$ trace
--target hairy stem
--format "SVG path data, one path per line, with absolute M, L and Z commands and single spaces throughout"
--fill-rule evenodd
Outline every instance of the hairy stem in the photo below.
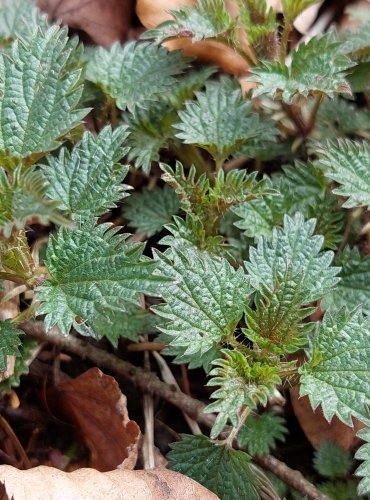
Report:
M 238 425 L 232 428 L 228 436 L 225 441 L 226 445 L 232 448 L 234 440 L 237 436 L 237 435 L 241 428 L 244 424 L 247 418 L 251 411 L 250 407 L 245 407 L 241 413 L 239 417 L 239 420 Z
M 281 64 L 285 64 L 285 60 L 287 55 L 288 49 L 289 37 L 292 30 L 292 24 L 286 20 L 285 19 L 281 40 L 280 51 L 280 55 L 279 59 Z
M 88 358 L 99 366 L 110 370 L 125 378 L 143 391 L 151 393 L 169 402 L 190 416 L 199 423 L 210 429 L 215 421 L 215 415 L 204 413 L 205 404 L 177 390 L 172 386 L 161 381 L 154 373 L 135 366 L 128 362 L 120 359 L 116 356 L 91 345 L 87 342 L 71 336 L 63 336 L 57 328 L 53 328 L 47 335 L 42 321 L 29 321 L 18 325 L 24 332 L 36 338 L 42 342 L 49 342 L 84 358 Z M 284 463 L 271 456 L 255 457 L 255 462 L 274 473 L 278 477 L 301 494 L 313 500 L 329 500 L 315 486 L 305 479 L 300 472 L 293 470 Z
M 316 96 L 316 97 L 314 105 L 306 127 L 307 128 L 306 132 L 307 136 L 314 128 L 316 123 L 317 114 L 324 97 L 322 93 Z

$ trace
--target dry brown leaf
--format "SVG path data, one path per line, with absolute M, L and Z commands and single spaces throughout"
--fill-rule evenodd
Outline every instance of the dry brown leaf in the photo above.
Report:
M 185 38 L 165 42 L 164 44 L 169 50 L 182 49 L 185 56 L 192 56 L 204 61 L 217 65 L 226 72 L 240 76 L 247 74 L 249 66 L 245 59 L 233 49 L 219 42 L 208 40 L 193 43 L 191 39 Z M 173 18 L 168 10 L 175 10 L 185 5 L 192 5 L 197 2 L 194 0 L 161 0 L 153 2 L 153 0 L 137 0 L 137 5 L 136 9 L 139 19 L 146 28 L 150 29 L 165 21 Z M 236 3 L 232 0 L 228 0 L 227 5 L 230 13 L 234 15 L 237 10 Z M 241 43 L 246 44 L 242 36 Z
M 294 412 L 299 422 L 301 427 L 312 446 L 317 449 L 323 441 L 332 441 L 336 443 L 344 449 L 351 450 L 357 447 L 362 440 L 356 437 L 356 433 L 365 426 L 360 421 L 354 418 L 352 428 L 342 423 L 335 415 L 329 424 L 323 415 L 320 405 L 314 412 L 307 396 L 299 397 L 299 385 L 290 389 L 291 400 Z
M 136 463 L 137 457 L 138 442 L 140 437 L 140 429 L 136 422 L 129 419 L 126 404 L 126 398 L 122 393 L 116 381 L 113 377 L 104 374 L 97 368 L 92 368 L 75 379 L 70 379 L 62 382 L 48 391 L 48 402 L 53 411 L 74 424 L 81 438 L 85 442 L 91 453 L 91 467 L 100 471 L 106 471 L 113 470 L 120 464 L 129 469 L 133 469 Z
M 0 483 L 4 483 L 7 496 L 14 500 L 130 500 L 217 500 L 217 496 L 190 478 L 163 468 L 154 469 L 149 471 L 131 471 L 118 469 L 113 471 L 103 473 L 90 469 L 81 469 L 68 473 L 49 467 L 42 466 L 32 469 L 21 471 L 11 466 L 4 465 L 0 467 Z M 5 500 L 5 496 L 0 497 Z
M 93 42 L 99 45 L 109 46 L 117 40 L 122 42 L 126 40 L 128 32 L 131 26 L 132 12 L 132 0 L 38 0 L 38 6 L 43 10 L 49 14 L 50 20 L 62 20 L 62 22 L 72 28 L 85 32 Z

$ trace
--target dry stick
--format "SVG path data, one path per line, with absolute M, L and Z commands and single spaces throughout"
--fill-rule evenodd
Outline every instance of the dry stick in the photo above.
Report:
M 213 426 L 215 419 L 215 415 L 203 413 L 205 404 L 175 389 L 176 388 L 161 381 L 155 374 L 133 365 L 84 341 L 72 336 L 63 336 L 58 329 L 54 327 L 46 336 L 43 321 L 29 321 L 18 325 L 26 333 L 43 342 L 49 342 L 78 355 L 82 358 L 88 358 L 99 366 L 104 367 L 122 376 L 143 391 L 155 394 L 185 412 L 199 423 L 209 428 Z M 271 456 L 255 457 L 256 462 L 273 473 L 287 484 L 303 495 L 315 500 L 327 500 L 326 496 L 321 493 L 316 487 L 304 478 L 301 473 L 290 468 L 286 464 Z

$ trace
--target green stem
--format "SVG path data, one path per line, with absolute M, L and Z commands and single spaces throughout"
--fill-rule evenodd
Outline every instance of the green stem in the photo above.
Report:
M 307 129 L 306 134 L 307 135 L 314 129 L 316 121 L 318 111 L 322 102 L 324 97 L 323 94 L 320 94 L 316 96 L 315 102 L 308 121 L 306 128 Z
M 241 413 L 239 417 L 239 421 L 237 426 L 232 428 L 230 432 L 225 441 L 224 441 L 227 446 L 231 448 L 233 447 L 233 442 L 241 428 L 244 424 L 251 411 L 251 408 L 247 407 L 245 407 Z
M 216 173 L 217 173 L 221 170 L 222 170 L 223 165 L 224 161 L 224 159 L 222 158 L 215 158 L 215 165 Z
M 211 178 L 213 175 L 212 167 L 203 157 L 201 153 L 197 147 L 193 145 L 183 144 L 182 143 L 180 147 L 171 142 L 169 147 L 170 151 L 174 154 L 177 159 L 182 162 L 185 167 L 195 166 L 198 176 L 202 174 L 202 173 L 206 173 L 207 177 Z
M 280 62 L 281 64 L 285 64 L 285 60 L 287 55 L 289 39 L 289 36 L 292 30 L 292 24 L 286 20 L 285 20 L 281 39 L 280 52 Z

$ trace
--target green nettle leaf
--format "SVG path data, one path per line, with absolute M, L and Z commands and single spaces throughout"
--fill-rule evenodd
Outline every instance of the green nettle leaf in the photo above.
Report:
M 323 242 L 323 236 L 314 235 L 315 223 L 314 219 L 305 222 L 303 216 L 298 213 L 292 218 L 285 215 L 283 228 L 274 229 L 271 242 L 263 238 L 259 239 L 257 247 L 250 249 L 250 259 L 245 264 L 251 278 L 251 284 L 259 291 L 264 294 L 267 289 L 274 294 L 276 283 L 284 274 L 288 274 L 299 283 L 299 291 L 301 303 L 308 304 L 322 297 L 336 285 L 339 280 L 336 276 L 340 268 L 330 267 L 334 256 L 333 252 L 320 252 Z
M 247 421 L 240 430 L 237 437 L 239 445 L 247 448 L 249 453 L 253 455 L 263 456 L 269 454 L 276 446 L 276 441 L 285 441 L 285 435 L 288 431 L 285 425 L 285 420 L 281 417 L 271 412 L 266 412 L 260 415 L 252 415 L 248 416 Z
M 282 0 L 283 11 L 285 19 L 289 22 L 291 22 L 304 10 L 309 7 L 319 2 L 321 0 Z
M 156 313 L 167 320 L 166 324 L 158 329 L 173 337 L 171 346 L 185 348 L 184 354 L 199 358 L 213 348 L 222 340 L 231 337 L 241 316 L 251 290 L 248 280 L 242 269 L 235 271 L 225 258 L 212 256 L 205 252 L 201 252 L 194 248 L 184 249 L 172 248 L 169 256 L 156 252 L 158 267 L 154 274 L 167 278 L 171 281 L 162 285 L 158 283 L 158 290 L 166 303 L 152 308 Z
M 199 0 L 194 6 L 186 6 L 178 10 L 171 10 L 174 20 L 165 21 L 156 28 L 146 32 L 143 37 L 149 39 L 155 39 L 158 44 L 169 38 L 176 38 L 191 37 L 194 43 L 206 38 L 213 38 L 222 37 L 233 40 L 235 35 L 236 24 L 228 12 L 226 8 L 224 0 Z
M 370 129 L 370 112 L 360 109 L 344 98 L 337 97 L 333 99 L 327 99 L 323 101 L 318 112 L 316 124 L 316 130 L 320 135 L 320 140 L 325 139 L 334 139 L 361 131 Z M 366 78 L 370 79 L 370 73 L 368 70 Z M 313 148 L 316 149 L 315 143 Z
M 116 347 L 120 338 L 125 338 L 137 342 L 140 334 L 147 334 L 157 332 L 156 326 L 159 322 L 159 318 L 152 314 L 148 311 L 134 304 L 123 301 L 117 308 L 109 308 L 105 306 L 101 308 L 97 305 L 98 314 L 93 319 L 86 330 L 87 334 L 98 338 L 105 337 Z
M 11 355 L 18 356 L 20 355 L 18 348 L 21 343 L 19 336 L 23 334 L 23 331 L 19 329 L 8 319 L 0 322 L 0 370 L 5 371 L 7 367 L 7 356 Z
M 128 156 L 129 160 L 134 162 L 135 168 L 142 168 L 145 172 L 149 174 L 152 162 L 160 160 L 160 150 L 167 147 L 169 140 L 174 137 L 174 131 L 172 126 L 178 118 L 176 112 L 168 102 L 162 101 L 152 103 L 149 108 L 136 108 L 132 113 L 128 113 L 123 116 L 124 120 L 128 127 L 128 137 L 125 143 L 130 149 Z
M 245 405 L 251 408 L 255 408 L 260 403 L 266 406 L 268 398 L 272 396 L 276 384 L 282 383 L 278 373 L 278 367 L 256 362 L 250 364 L 244 355 L 238 351 L 233 351 L 225 349 L 221 351 L 225 358 L 216 360 L 211 363 L 216 367 L 208 374 L 212 377 L 207 385 L 210 386 L 220 386 L 210 397 L 217 400 L 206 407 L 203 412 L 210 413 L 217 412 L 218 414 L 214 425 L 211 432 L 211 437 L 216 438 L 221 432 L 229 418 L 233 426 L 238 426 L 240 408 Z
M 358 487 L 358 495 L 365 495 L 370 493 L 370 430 L 367 426 L 366 428 L 360 430 L 357 434 L 358 437 L 365 441 L 355 454 L 355 458 L 358 460 L 362 460 L 363 462 L 357 469 L 355 474 L 362 478 Z
M 141 231 L 146 233 L 148 237 L 153 235 L 162 229 L 165 224 L 171 222 L 173 216 L 179 211 L 180 205 L 178 198 L 174 190 L 165 185 L 163 188 L 157 187 L 150 191 L 144 190 L 133 194 L 127 199 L 123 207 L 123 214 L 129 226 L 136 228 L 139 232 Z
M 347 247 L 344 251 L 338 263 L 341 267 L 340 275 L 340 281 L 336 287 L 329 294 L 325 296 L 322 302 L 322 307 L 334 311 L 346 306 L 351 310 L 361 305 L 363 314 L 370 315 L 370 256 L 361 256 L 359 252 L 356 248 L 351 249 Z
M 260 347 L 280 355 L 297 351 L 301 346 L 307 342 L 307 335 L 313 328 L 313 323 L 302 323 L 302 321 L 315 311 L 315 307 L 302 307 L 302 304 L 308 303 L 304 299 L 304 293 L 300 290 L 301 281 L 300 283 L 301 276 L 293 275 L 289 272 L 276 277 L 274 291 L 267 289 L 257 293 L 255 299 L 255 309 L 247 307 L 245 316 L 247 328 L 242 330 L 248 339 L 254 342 Z
M 137 304 L 139 292 L 156 295 L 151 283 L 161 281 L 160 277 L 153 277 L 154 262 L 142 257 L 143 245 L 125 242 L 127 235 L 117 235 L 118 228 L 113 228 L 108 224 L 94 226 L 92 222 L 85 224 L 82 228 L 71 231 L 62 228 L 50 241 L 47 249 L 45 263 L 50 275 L 49 279 L 38 288 L 41 305 L 38 310 L 38 314 L 46 314 L 45 325 L 47 330 L 56 325 L 67 335 L 73 323 L 76 327 L 85 321 L 89 324 L 100 318 L 106 310 L 108 318 L 112 309 L 123 309 L 121 301 L 125 300 Z
M 284 197 L 276 189 L 275 193 L 241 203 L 231 209 L 240 219 L 234 223 L 236 227 L 244 231 L 244 234 L 252 238 L 256 238 L 263 236 L 269 239 L 271 238 L 273 226 L 281 225 L 284 215 L 287 211 L 287 209 Z M 268 177 L 265 177 L 266 183 L 271 189 L 278 188 Z
M 60 138 L 81 122 L 88 110 L 77 109 L 82 93 L 82 85 L 81 70 L 72 64 L 77 40 L 69 41 L 66 29 L 53 26 L 45 30 L 38 27 L 26 41 L 17 40 L 13 43 L 11 52 L 0 56 L 0 156 L 11 168 L 24 158 L 30 161 L 60 146 Z
M 340 34 L 340 38 L 342 42 L 342 46 L 341 49 L 343 53 L 349 56 L 353 59 L 363 62 L 370 60 L 370 35 L 369 37 L 370 22 L 365 22 L 359 25 L 356 31 L 346 30 Z
M 214 443 L 204 436 L 198 436 L 182 435 L 182 441 L 170 445 L 172 449 L 167 456 L 170 460 L 169 467 L 170 469 L 181 473 L 195 480 L 212 491 L 224 500 L 233 500 L 240 498 L 251 500 L 258 500 L 260 497 L 257 490 L 256 480 L 250 466 L 250 458 L 245 452 L 233 450 L 226 446 Z
M 34 353 L 39 350 L 39 345 L 37 341 L 31 338 L 27 337 L 22 339 L 22 342 L 19 348 L 19 355 L 15 358 L 14 372 L 11 376 L 0 382 L 0 390 L 2 393 L 9 394 L 14 387 L 19 387 L 20 383 L 20 377 L 29 373 L 29 367 L 34 358 Z M 23 333 L 19 329 L 17 333 Z
M 347 475 L 351 471 L 353 463 L 352 457 L 350 452 L 342 448 L 334 442 L 329 441 L 325 441 L 320 445 L 319 449 L 315 451 L 313 463 L 314 467 L 318 473 L 322 476 L 330 478 L 334 478 Z
M 15 37 L 30 34 L 39 26 L 47 26 L 47 17 L 45 14 L 41 14 L 32 1 L 28 0 L 2 0 L 0 12 L 0 38 L 4 43 L 12 41 Z
M 321 37 L 314 37 L 306 44 L 302 44 L 292 52 L 292 61 L 290 67 L 278 62 L 265 62 L 260 66 L 252 69 L 253 76 L 247 79 L 259 84 L 253 93 L 253 97 L 266 94 L 273 98 L 278 97 L 289 104 L 295 95 L 307 96 L 313 94 L 320 94 L 332 97 L 337 93 L 351 94 L 351 89 L 345 78 L 345 72 L 354 64 L 340 52 L 340 43 L 334 39 L 332 35 L 328 34 Z
M 369 335 L 370 321 L 369 317 L 363 317 L 361 310 L 357 309 L 351 312 L 342 309 L 333 315 L 326 313 L 322 324 L 313 338 L 309 349 L 307 353 L 309 361 L 299 368 L 301 386 L 300 395 L 308 395 L 314 410 L 321 403 L 324 416 L 330 422 L 334 414 L 346 424 L 352 426 L 352 417 L 356 417 L 365 423 L 370 421 L 370 415 L 368 407 L 370 403 L 370 339 Z
M 170 52 L 166 49 L 155 44 L 130 42 L 123 46 L 116 42 L 110 49 L 98 48 L 95 52 L 93 58 L 89 61 L 87 69 L 87 78 L 99 86 L 109 95 L 116 100 L 117 106 L 124 111 L 127 107 L 132 112 L 137 106 L 144 107 L 150 102 L 157 99 L 158 95 L 171 89 L 176 81 L 176 76 L 184 72 L 188 65 L 188 61 L 182 57 L 180 51 L 174 51 Z
M 339 140 L 335 141 L 328 141 L 325 146 L 322 146 L 319 152 L 320 163 L 324 168 L 324 172 L 325 176 L 341 185 L 333 190 L 334 193 L 349 198 L 344 202 L 343 207 L 348 208 L 363 206 L 370 207 L 370 147 L 366 142 L 360 143 L 349 140 Z
M 236 87 L 236 82 L 224 76 L 220 81 L 207 83 L 205 91 L 195 93 L 198 100 L 186 102 L 184 111 L 178 111 L 181 122 L 173 126 L 180 131 L 175 135 L 186 144 L 196 144 L 209 152 L 217 162 L 222 162 L 240 147 L 244 143 L 258 135 L 262 126 L 256 113 L 253 113 L 251 103 L 242 98 L 240 87 Z
M 13 228 L 22 229 L 31 218 L 36 217 L 40 223 L 46 224 L 50 221 L 60 224 L 69 224 L 59 211 L 59 201 L 48 200 L 46 196 L 49 192 L 50 185 L 43 173 L 32 168 L 24 172 L 18 167 L 13 173 L 13 180 L 10 181 L 5 171 L 0 166 L 0 223 L 5 237 L 9 237 Z
M 60 200 L 60 208 L 75 218 L 84 219 L 100 215 L 104 212 L 116 206 L 114 203 L 128 195 L 124 192 L 129 188 L 121 183 L 129 168 L 118 163 L 121 158 L 127 153 L 127 148 L 122 148 L 122 143 L 127 135 L 125 127 L 118 127 L 114 131 L 109 127 L 105 127 L 96 138 L 91 132 L 85 132 L 81 141 L 73 149 L 71 153 L 66 147 L 60 151 L 59 156 L 49 156 L 47 164 L 42 168 L 50 183 L 49 196 L 52 200 Z

